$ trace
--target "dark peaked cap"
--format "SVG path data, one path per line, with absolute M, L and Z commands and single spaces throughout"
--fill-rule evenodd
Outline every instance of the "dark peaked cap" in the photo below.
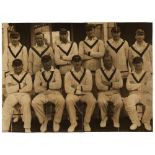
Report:
M 16 59 L 12 62 L 12 66 L 15 67 L 21 66 L 23 64 L 21 59 Z
M 80 56 L 78 55 L 74 55 L 72 58 L 73 63 L 74 62 L 78 62 L 82 60 Z

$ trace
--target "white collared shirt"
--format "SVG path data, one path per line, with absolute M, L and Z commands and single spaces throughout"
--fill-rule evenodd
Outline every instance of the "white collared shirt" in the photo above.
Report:
M 100 58 L 104 55 L 105 49 L 104 50 L 104 45 L 103 41 L 97 38 L 98 37 L 94 37 L 90 40 L 87 36 L 84 41 L 80 41 L 79 46 L 79 53 L 82 57 L 83 55 L 83 60 L 87 60 L 88 56 L 89 57 L 89 59 L 94 57 L 96 58 Z M 84 42 L 85 40 L 91 47 L 96 41 L 98 40 L 97 44 L 96 44 L 91 48 L 87 46 Z M 90 55 L 92 56 L 89 56 L 85 53 L 85 51 L 90 51 L 91 53 Z M 85 57 L 86 54 L 86 59 Z
M 103 41 L 99 39 L 96 38 L 98 37 L 94 37 L 90 40 L 87 36 L 84 41 L 80 41 L 79 46 L 79 54 L 84 61 L 83 65 L 85 69 L 86 68 L 87 68 L 91 70 L 91 71 L 95 71 L 97 69 L 101 67 L 101 59 L 103 56 L 105 52 L 105 49 Z
M 18 75 L 16 74 L 12 71 L 6 78 L 6 90 L 8 94 L 17 93 L 26 93 L 31 92 L 32 88 L 32 79 L 30 74 L 28 72 L 27 75 L 25 71 L 23 71 Z M 24 77 L 23 81 L 20 84 L 21 89 L 20 87 L 19 89 L 19 83 L 15 80 L 16 78 L 19 82 L 22 78 Z M 11 76 L 12 74 L 13 76 L 13 77 Z M 26 75 L 25 77 L 23 76 Z M 14 77 L 15 79 L 12 78 Z M 11 83 L 11 87 L 10 85 Z
M 145 70 L 142 70 L 142 72 L 138 74 L 134 71 L 128 75 L 127 81 L 126 85 L 128 90 L 132 93 L 132 91 L 135 91 L 140 93 L 141 92 L 147 92 L 151 93 L 152 91 L 152 78 L 150 72 L 146 72 Z M 137 82 L 138 81 L 140 82 Z
M 55 52 L 55 60 L 56 64 L 62 66 L 60 65 L 65 65 L 68 63 L 66 62 L 71 62 L 71 60 L 74 55 L 78 55 L 78 48 L 76 43 L 74 42 L 69 42 L 65 43 L 61 42 L 60 43 L 56 45 L 54 50 Z M 64 51 L 64 52 L 62 51 L 63 49 Z
M 12 43 L 9 43 L 9 45 L 11 49 L 15 56 L 16 54 L 17 56 L 15 59 L 14 57 L 11 53 L 8 47 L 6 50 L 5 52 L 4 50 L 3 56 L 3 60 L 2 58 L 3 62 L 3 72 L 13 71 L 12 64 L 12 62 L 16 59 L 21 59 L 23 63 L 23 67 L 24 71 L 27 71 L 28 67 L 28 54 L 27 49 L 24 45 L 22 49 L 21 48 L 22 46 L 22 44 L 20 43 L 16 46 L 12 45 Z M 20 49 L 21 49 L 21 51 L 20 51 L 19 55 L 17 55 Z
M 147 70 L 152 73 L 152 45 L 149 44 L 150 45 L 148 46 L 148 42 L 147 44 L 144 40 L 143 42 L 140 46 L 137 42 L 137 41 L 132 45 L 135 50 L 137 50 L 141 55 L 143 52 L 145 48 L 146 50 L 147 45 L 148 47 L 146 51 L 145 52 L 142 57 L 143 61 L 143 64 L 144 70 Z M 130 47 L 129 52 L 129 58 L 131 63 L 133 59 L 133 58 L 139 56 L 137 57 L 141 56 L 131 48 L 133 47 Z
M 81 79 L 79 78 L 83 75 L 84 71 L 84 68 L 81 67 L 81 70 L 78 72 L 75 71 L 74 66 L 71 70 L 78 79 Z
M 110 70 L 107 70 L 103 65 L 102 68 L 108 77 L 110 77 L 110 76 L 114 71 L 116 69 L 113 65 Z
M 128 72 L 127 61 L 129 56 L 128 55 L 129 46 L 127 41 L 122 39 L 121 37 L 118 41 L 114 41 L 114 39 L 112 38 L 107 41 L 113 46 L 113 47 L 117 49 L 120 45 L 124 42 L 124 43 L 118 51 L 119 52 L 114 51 L 109 45 L 106 41 L 105 46 L 106 49 L 112 57 L 113 61 L 115 67 L 117 68 L 122 72 Z
M 42 93 L 47 91 L 51 92 L 55 90 L 56 90 L 56 91 L 60 89 L 62 84 L 61 76 L 59 70 L 53 67 L 51 67 L 50 71 L 47 71 L 42 68 L 42 69 L 35 74 L 34 87 L 36 93 Z M 53 74 L 52 78 L 49 83 L 49 90 L 47 90 L 47 83 L 44 79 L 42 75 L 43 71 L 46 78 L 46 79 L 50 79 L 48 78 L 52 75 L 50 74 Z
M 91 70 L 80 68 L 82 69 L 78 72 L 74 72 L 76 71 L 73 69 L 72 70 L 67 72 L 65 75 L 64 85 L 65 87 L 65 92 L 68 94 L 75 94 L 76 90 L 77 87 L 81 87 L 81 93 L 85 94 L 86 93 L 90 92 L 92 89 L 92 75 L 90 71 Z M 73 76 L 71 72 L 73 72 L 74 76 Z M 80 79 L 82 80 L 80 81 L 79 81 Z M 75 78 L 76 76 L 76 80 Z M 82 79 L 80 78 L 82 77 Z M 78 81 L 77 80 L 78 78 Z
M 110 70 L 107 70 L 103 65 L 103 67 L 97 70 L 95 74 L 95 79 L 96 85 L 99 91 L 111 91 L 116 92 L 118 93 L 120 88 L 123 86 L 123 82 L 120 71 L 113 66 L 112 67 Z M 112 87 L 109 88 L 108 86 L 104 85 L 103 81 L 111 82 L 112 83 Z M 102 71 L 104 71 L 104 72 L 108 78 L 108 80 L 105 76 Z
M 42 68 L 41 59 L 34 51 L 31 47 L 29 50 L 29 56 L 28 60 L 29 64 L 29 72 L 32 74 L 34 74 Z M 46 49 L 48 50 L 41 56 L 48 55 L 50 55 L 53 61 L 53 66 L 54 64 L 54 55 L 52 47 L 50 47 L 50 45 L 48 49 L 47 48 L 48 47 L 45 43 L 43 46 L 38 46 L 37 44 L 32 48 L 35 48 L 38 52 L 40 54 Z

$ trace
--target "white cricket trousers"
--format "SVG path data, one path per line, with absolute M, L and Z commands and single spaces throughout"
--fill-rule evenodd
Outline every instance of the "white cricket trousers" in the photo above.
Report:
M 141 103 L 145 106 L 145 110 L 142 118 L 142 122 L 145 123 L 150 123 L 150 121 L 152 117 L 152 98 L 151 94 L 145 93 L 141 94 L 133 94 L 129 95 L 127 99 L 126 98 L 125 108 L 128 114 L 130 119 L 133 124 L 139 124 L 138 114 L 136 110 L 136 105 L 137 103 Z
M 85 102 L 87 105 L 85 114 L 84 118 L 84 122 L 87 123 L 89 123 L 91 119 L 91 117 L 93 113 L 95 107 L 96 101 L 96 100 L 92 93 L 88 93 L 88 94 L 82 96 L 78 96 L 73 94 L 68 94 L 66 98 L 66 103 L 68 114 L 69 112 L 70 123 L 73 124 L 77 123 L 76 118 L 76 111 L 75 106 L 78 101 Z
M 10 124 L 13 112 L 14 107 L 18 102 L 21 106 L 23 115 L 24 127 L 26 129 L 30 129 L 31 127 L 31 107 L 30 109 L 31 102 L 31 98 L 29 94 L 27 93 L 16 93 L 12 94 L 9 94 L 6 99 L 4 103 L 2 113 L 3 111 L 2 118 L 3 116 L 2 121 L 2 130 L 5 131 L 9 131 Z
M 107 111 L 108 103 L 111 102 L 114 104 L 113 115 L 113 119 L 115 122 L 119 122 L 120 112 L 123 105 L 122 99 L 120 95 L 121 94 L 116 94 L 110 95 L 112 94 L 108 95 L 103 92 L 99 92 L 101 93 L 98 93 L 98 103 L 101 114 L 101 120 L 104 120 L 107 116 Z
M 65 101 L 63 97 L 60 92 L 53 92 L 55 93 L 50 93 L 46 94 L 42 93 L 38 94 L 32 101 L 32 106 L 35 112 L 36 116 L 37 116 L 40 123 L 41 124 L 45 121 L 46 117 L 44 110 L 43 105 L 47 103 L 47 102 L 51 102 L 51 103 L 55 104 L 55 111 L 54 120 L 56 123 L 60 123 L 62 118 L 64 108 L 65 104 Z

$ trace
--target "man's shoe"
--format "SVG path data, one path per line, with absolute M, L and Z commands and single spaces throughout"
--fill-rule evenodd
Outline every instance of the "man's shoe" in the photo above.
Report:
M 53 130 L 54 132 L 58 132 L 60 128 L 60 124 L 56 122 L 53 122 Z
M 77 125 L 77 123 L 73 124 L 72 123 L 68 129 L 68 132 L 74 132 Z
M 144 123 L 144 126 L 146 130 L 151 131 L 152 129 L 151 125 L 149 124 L 151 123 Z
M 120 123 L 115 121 L 113 121 L 113 124 L 115 128 L 119 128 L 120 127 Z
M 47 130 L 47 128 L 48 120 L 45 120 L 42 124 L 40 128 L 41 133 L 42 132 L 46 132 Z
M 31 129 L 25 129 L 25 133 L 31 133 Z
M 89 123 L 84 123 L 84 131 L 86 132 L 90 132 L 91 131 L 91 127 L 90 127 Z
M 136 130 L 138 126 L 137 124 L 133 124 L 130 126 L 130 130 Z
M 107 123 L 107 119 L 108 121 L 107 116 L 105 119 L 100 122 L 100 126 L 101 128 L 105 128 Z

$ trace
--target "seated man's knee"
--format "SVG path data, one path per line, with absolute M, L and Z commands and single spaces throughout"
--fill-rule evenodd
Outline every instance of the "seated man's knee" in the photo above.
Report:
M 99 107 L 101 107 L 107 104 L 107 102 L 103 100 L 98 99 L 98 102 L 97 100 Z
M 136 108 L 136 104 L 132 104 L 130 103 L 132 102 L 128 101 L 123 105 L 125 105 L 125 109 L 128 111 L 135 110 Z
M 152 97 L 149 93 L 148 95 L 143 96 L 145 97 L 144 102 L 146 102 L 145 105 L 151 106 L 152 104 Z
M 96 100 L 92 93 L 91 93 L 87 95 L 87 102 L 91 104 L 96 104 Z
M 120 96 L 119 96 L 115 99 L 114 104 L 114 105 L 121 108 L 123 106 L 123 102 Z
M 31 101 L 31 96 L 28 94 L 26 94 L 20 99 L 24 102 L 30 103 Z
M 40 99 L 36 96 L 37 97 L 34 97 L 31 103 L 31 104 L 33 108 L 36 107 L 37 104 L 39 100 Z
M 134 95 L 130 95 L 126 98 L 125 103 L 126 106 L 134 106 L 136 104 L 135 95 L 133 94 Z
M 21 101 L 20 101 L 23 107 L 30 107 L 31 103 L 31 99 L 30 95 L 27 94 L 25 95 L 21 98 Z
M 59 96 L 57 99 L 58 104 L 62 105 L 63 107 L 65 104 L 65 98 L 64 100 L 63 96 Z
M 74 104 L 75 100 L 74 102 L 74 95 L 70 94 L 69 93 L 66 97 L 66 104 L 67 106 L 71 104 Z
M 16 97 L 12 94 L 8 95 L 8 96 L 5 101 L 6 102 L 16 102 Z
M 107 102 L 104 96 L 100 96 L 99 94 L 98 98 L 97 102 L 98 102 L 99 107 L 101 107 L 107 104 Z

